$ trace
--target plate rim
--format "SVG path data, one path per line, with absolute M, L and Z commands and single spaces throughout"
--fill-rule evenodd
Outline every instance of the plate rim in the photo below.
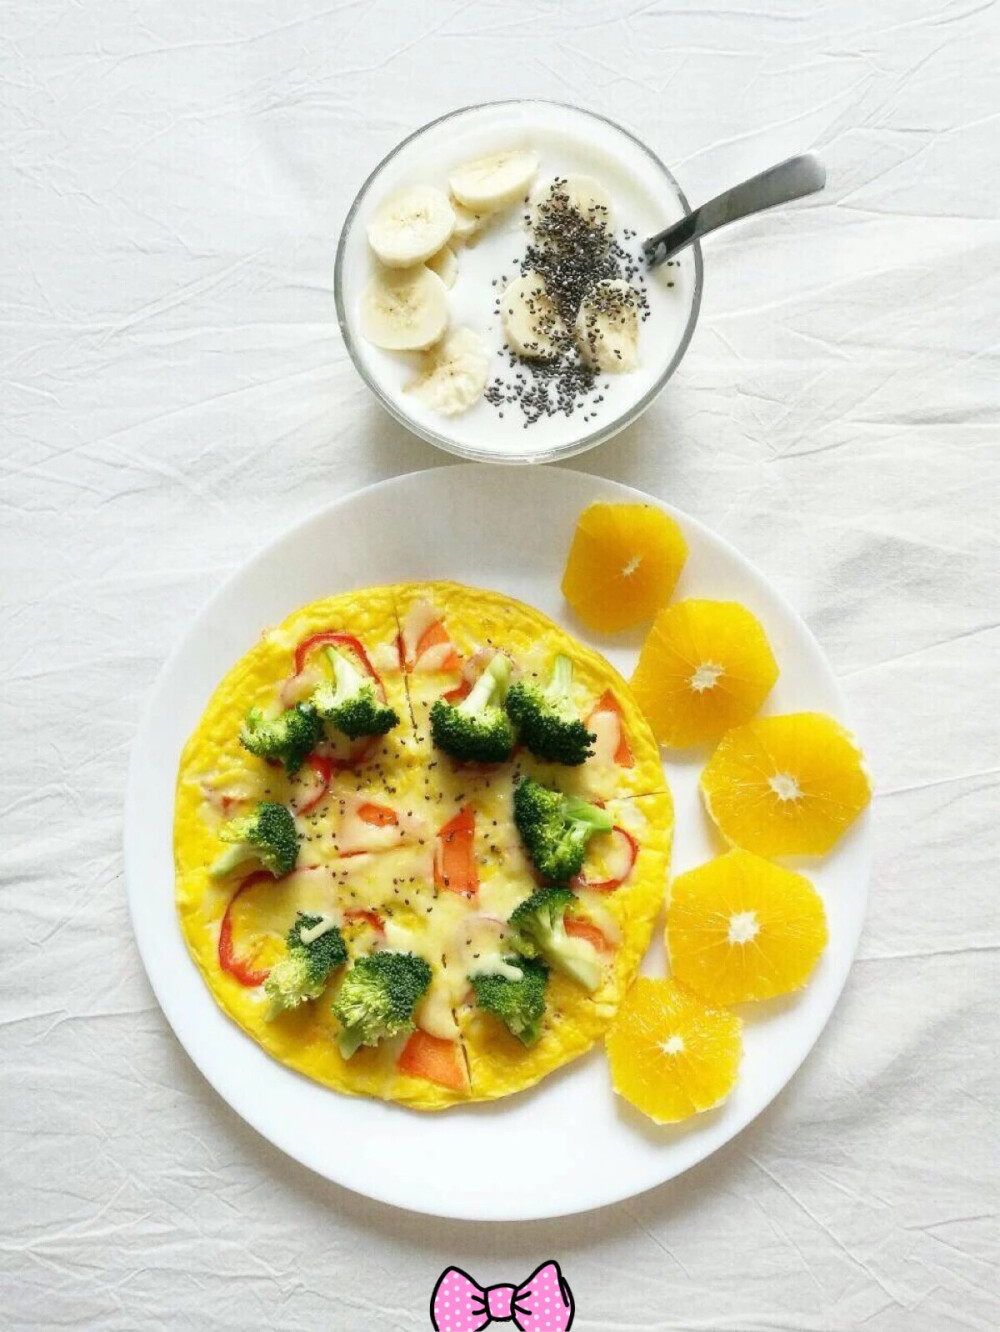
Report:
M 364 496 L 406 485 L 428 474 L 494 471 L 510 478 L 510 469 L 502 463 L 464 461 L 403 472 L 365 485 L 318 506 L 283 528 L 228 574 L 203 603 L 162 664 L 150 690 L 131 745 L 127 771 L 122 839 L 124 884 L 132 933 L 149 985 L 174 1038 L 202 1076 L 229 1109 L 278 1150 L 322 1178 L 361 1197 L 417 1215 L 498 1225 L 513 1221 L 546 1220 L 587 1213 L 649 1193 L 699 1165 L 740 1136 L 766 1110 L 795 1077 L 823 1034 L 841 997 L 854 964 L 869 905 L 873 858 L 870 806 L 854 824 L 861 837 L 858 914 L 842 976 L 836 979 L 817 1015 L 815 1027 L 785 1077 L 724 1140 L 698 1148 L 693 1158 L 678 1168 L 669 1168 L 638 1189 L 631 1186 L 608 1192 L 595 1201 L 522 1208 L 512 1206 L 488 1216 L 480 1209 L 411 1204 L 380 1180 L 363 1185 L 345 1182 L 311 1159 L 292 1134 L 285 1137 L 263 1124 L 255 1102 L 237 1105 L 222 1084 L 224 1080 L 177 1025 L 173 995 L 159 986 L 136 910 L 138 872 L 135 847 L 140 792 L 138 786 L 141 753 L 158 712 L 158 705 L 180 660 L 235 584 L 268 560 L 289 538 Z M 789 616 L 826 669 L 839 721 L 854 729 L 841 685 L 811 628 L 780 589 L 727 539 L 687 512 L 636 487 L 598 474 L 561 466 L 553 469 L 620 492 L 623 500 L 654 505 L 718 546 L 768 591 L 785 615 Z M 215 1006 L 215 996 L 204 986 L 207 999 Z M 234 1024 L 240 1037 L 255 1043 Z M 296 1077 L 304 1076 L 278 1063 Z

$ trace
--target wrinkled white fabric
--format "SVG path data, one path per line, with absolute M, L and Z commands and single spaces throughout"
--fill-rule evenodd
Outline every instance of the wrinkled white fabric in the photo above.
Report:
M 542 1258 L 557 1257 L 576 1294 L 580 1330 L 986 1330 L 1000 1325 L 997 1291 L 997 326 L 1000 253 L 996 188 L 998 7 L 975 0 L 700 5 L 600 0 L 573 3 L 269 0 L 83 5 L 64 0 L 7 0 L 0 39 L 3 154 L 0 696 L 4 931 L 0 937 L 0 1322 L 6 1328 L 424 1329 L 433 1280 L 452 1261 L 486 1283 L 522 1280 Z M 619 439 L 573 463 L 665 497 L 722 532 L 762 568 L 804 613 L 841 676 L 878 780 L 878 860 L 868 924 L 845 996 L 813 1056 L 766 1114 L 725 1150 L 682 1179 L 623 1205 L 567 1221 L 502 1228 L 426 1222 L 350 1195 L 283 1158 L 229 1112 L 188 1061 L 154 1003 L 131 938 L 121 874 L 121 808 L 129 742 L 160 664 L 218 580 L 291 522 L 365 482 L 447 461 L 389 420 L 354 373 L 336 329 L 331 289 L 337 229 L 373 163 L 416 125 L 460 104 L 524 94 L 582 102 L 648 135 L 695 200 L 792 152 L 815 146 L 830 168 L 825 197 L 757 219 L 709 243 L 703 316 L 684 366 L 652 411 Z

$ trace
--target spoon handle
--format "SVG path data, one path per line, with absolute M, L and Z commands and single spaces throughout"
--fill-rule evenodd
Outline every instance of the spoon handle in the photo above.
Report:
M 689 244 L 722 226 L 752 214 L 821 190 L 825 186 L 826 172 L 821 161 L 812 153 L 790 158 L 727 190 L 694 210 L 678 222 L 644 242 L 643 249 L 649 267 L 657 266 Z

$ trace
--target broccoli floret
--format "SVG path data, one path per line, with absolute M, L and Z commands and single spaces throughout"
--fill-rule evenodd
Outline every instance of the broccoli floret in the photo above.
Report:
M 555 657 L 549 683 L 544 687 L 519 680 L 511 686 L 506 699 L 506 711 L 517 727 L 520 741 L 539 759 L 570 765 L 581 765 L 591 754 L 596 735 L 590 733 L 577 714 L 570 697 L 573 675 L 573 663 L 565 654 Z
M 333 681 L 326 681 L 314 692 L 311 703 L 321 717 L 352 740 L 364 736 L 382 736 L 399 723 L 399 717 L 395 710 L 380 700 L 374 678 L 362 674 L 345 656 L 329 648 L 327 654 L 334 672 Z
M 259 757 L 281 759 L 290 775 L 294 775 L 323 735 L 323 722 L 312 705 L 300 703 L 269 720 L 259 708 L 250 709 L 240 733 L 241 744 L 251 753 Z
M 231 820 L 220 829 L 219 836 L 222 841 L 230 844 L 210 868 L 212 878 L 220 878 L 247 861 L 256 860 L 278 878 L 293 871 L 297 860 L 299 845 L 293 816 L 285 806 L 271 801 L 259 802 L 254 813 Z
M 510 967 L 514 967 L 521 973 L 519 980 L 507 975 L 495 973 L 472 975 L 470 980 L 474 990 L 476 1003 L 479 1008 L 494 1015 L 527 1046 L 537 1041 L 541 1032 L 541 1021 L 545 1011 L 545 990 L 548 978 L 548 967 L 541 960 L 524 957 L 510 957 L 503 960 Z
M 458 760 L 468 762 L 497 763 L 505 761 L 510 755 L 515 741 L 514 727 L 502 707 L 511 671 L 510 661 L 499 652 L 489 663 L 465 699 L 454 704 L 438 699 L 430 711 L 432 735 L 436 746 Z
M 521 782 L 514 792 L 514 820 L 530 857 L 541 874 L 553 882 L 564 883 L 580 872 L 590 837 L 596 833 L 610 831 L 614 823 L 606 810 L 544 786 L 529 778 Z
M 593 946 L 585 940 L 566 934 L 564 919 L 567 909 L 579 899 L 566 888 L 551 887 L 539 890 L 514 910 L 509 921 L 515 946 L 526 958 L 540 956 L 554 968 L 571 978 L 591 993 L 599 987 L 602 974 L 601 962 Z
M 287 954 L 272 967 L 263 987 L 270 1001 L 266 1018 L 272 1020 L 283 1012 L 299 1007 L 302 1003 L 319 997 L 333 971 L 347 961 L 347 951 L 339 928 L 331 924 L 313 937 L 311 932 L 326 924 L 321 916 L 309 915 L 299 912 L 295 923 L 286 935 Z
M 375 1046 L 379 1041 L 412 1030 L 412 1015 L 417 1002 L 429 986 L 432 974 L 427 962 L 412 953 L 382 951 L 370 954 L 357 960 L 346 974 L 331 1008 L 342 1027 L 338 1042 L 342 1055 L 349 1059 L 361 1045 Z

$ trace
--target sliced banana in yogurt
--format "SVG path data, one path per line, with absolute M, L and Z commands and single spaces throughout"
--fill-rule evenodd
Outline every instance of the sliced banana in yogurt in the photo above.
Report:
M 579 308 L 575 328 L 576 342 L 582 358 L 592 368 L 602 372 L 626 372 L 634 370 L 639 364 L 638 348 L 639 336 L 639 295 L 624 279 L 599 281 L 586 295 Z
M 460 327 L 451 331 L 443 341 L 425 352 L 420 374 L 404 388 L 429 408 L 445 416 L 456 415 L 468 409 L 484 395 L 489 372 L 490 354 L 482 338 L 470 328 Z
M 444 334 L 448 321 L 447 296 L 445 284 L 437 274 L 422 264 L 406 269 L 381 268 L 363 290 L 360 305 L 360 322 L 362 335 L 374 345 L 386 350 L 397 351 L 421 350 L 437 342 Z
M 565 349 L 568 339 L 566 326 L 554 302 L 548 292 L 543 277 L 535 271 L 529 271 L 513 281 L 505 290 L 501 298 L 501 315 L 505 336 L 510 349 L 518 355 L 529 359 L 552 360 Z
M 442 191 L 431 186 L 420 185 L 393 193 L 374 213 L 367 226 L 368 239 L 372 249 L 383 264 L 390 267 L 409 267 L 430 258 L 447 243 L 455 228 L 455 214 L 447 195 Z
M 479 158 L 456 167 L 449 173 L 448 182 L 452 194 L 457 201 L 473 212 L 488 213 L 508 206 L 524 196 L 537 172 L 540 158 L 535 151 L 524 149 L 510 149 Z

